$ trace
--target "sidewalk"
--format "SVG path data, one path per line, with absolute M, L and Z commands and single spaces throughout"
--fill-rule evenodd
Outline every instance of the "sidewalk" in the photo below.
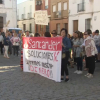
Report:
M 19 57 L 15 56 L 11 56 L 10 59 L 5 59 L 1 54 L 0 57 L 0 100 L 100 100 L 100 63 L 98 64 L 96 64 L 96 68 L 94 78 L 90 79 L 84 76 L 86 74 L 85 70 L 84 73 L 82 75 L 78 75 L 73 73 L 76 69 L 69 68 L 70 77 L 70 81 L 67 83 L 64 82 L 58 83 L 55 82 L 41 76 L 33 73 L 26 73 L 22 72 L 19 66 L 20 62 L 20 55 Z

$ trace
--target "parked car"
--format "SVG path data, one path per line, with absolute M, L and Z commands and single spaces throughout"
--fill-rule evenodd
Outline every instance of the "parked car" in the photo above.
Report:
M 8 28 L 8 31 L 12 32 L 12 30 L 15 30 L 18 35 L 19 31 L 23 30 L 20 28 Z

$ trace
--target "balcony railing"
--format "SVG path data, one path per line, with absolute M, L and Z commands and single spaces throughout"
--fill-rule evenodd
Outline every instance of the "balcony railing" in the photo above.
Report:
M 56 11 L 58 12 L 53 12 L 53 16 L 51 17 L 56 18 L 62 18 L 62 11 Z
M 17 16 L 17 20 L 19 20 L 19 16 Z
M 3 4 L 3 0 L 0 0 L 0 4 Z
M 25 19 L 25 14 L 22 14 L 22 19 Z
M 85 3 L 81 3 L 77 5 L 77 12 L 80 12 L 85 11 Z
M 28 13 L 28 19 L 31 19 L 32 17 L 32 13 Z

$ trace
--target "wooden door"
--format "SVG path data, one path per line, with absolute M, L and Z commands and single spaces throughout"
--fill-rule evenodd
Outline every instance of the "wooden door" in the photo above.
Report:
M 4 28 L 3 27 L 3 17 L 0 16 L 0 29 Z
M 74 20 L 73 23 L 73 32 L 78 31 L 78 20 Z

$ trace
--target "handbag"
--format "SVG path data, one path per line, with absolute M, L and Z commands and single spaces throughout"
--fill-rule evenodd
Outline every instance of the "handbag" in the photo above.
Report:
M 63 52 L 62 54 L 62 58 L 63 60 L 66 56 L 66 53 Z

